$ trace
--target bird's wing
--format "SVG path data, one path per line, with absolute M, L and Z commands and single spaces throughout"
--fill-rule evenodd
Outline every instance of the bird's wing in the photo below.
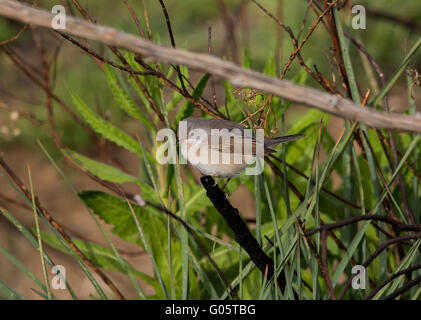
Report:
M 216 151 L 223 153 L 240 154 L 255 155 L 259 152 L 267 152 L 267 148 L 265 148 L 263 143 L 257 141 L 252 137 L 244 137 L 240 135 L 233 134 L 229 136 L 222 137 L 219 135 L 214 135 L 210 134 L 208 138 L 209 144 L 209 148 Z

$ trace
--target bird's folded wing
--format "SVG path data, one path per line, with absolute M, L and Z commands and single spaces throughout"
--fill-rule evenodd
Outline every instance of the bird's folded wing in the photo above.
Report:
M 269 148 L 265 148 L 263 142 L 257 141 L 253 138 L 244 137 L 240 135 L 233 135 L 222 137 L 219 135 L 209 135 L 209 149 L 217 151 L 223 153 L 254 155 L 258 152 L 268 152 Z

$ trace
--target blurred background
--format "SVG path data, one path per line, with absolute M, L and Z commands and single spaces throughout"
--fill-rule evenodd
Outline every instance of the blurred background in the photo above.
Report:
M 37 140 L 43 144 L 62 167 L 77 189 L 101 189 L 98 185 L 65 164 L 48 134 L 48 114 L 45 107 L 46 99 L 45 94 L 15 66 L 4 52 L 0 50 L 0 150 L 24 182 L 28 182 L 27 165 L 31 167 L 35 189 L 42 203 L 66 229 L 69 233 L 80 238 L 105 244 L 84 206 L 66 184 L 41 150 Z M 280 68 L 288 61 L 292 48 L 290 38 L 252 2 L 247 0 L 166 0 L 177 47 L 199 52 L 209 52 L 208 31 L 211 27 L 211 47 L 214 55 L 240 63 L 247 57 L 252 69 L 263 71 L 269 57 L 279 57 Z M 131 134 L 141 133 L 142 129 L 137 122 L 128 119 L 114 102 L 102 71 L 91 57 L 85 54 L 78 48 L 50 31 L 36 29 L 49 57 L 58 56 L 55 73 L 54 94 L 71 106 L 71 98 L 67 88 L 72 88 L 84 101 L 113 122 L 124 123 L 124 129 Z M 351 3 L 364 5 L 367 10 L 367 24 L 365 30 L 348 30 L 363 44 L 385 72 L 386 80 L 396 70 L 415 38 L 421 34 L 421 2 L 417 0 L 359 0 Z M 137 28 L 123 1 L 110 1 L 80 0 L 81 4 L 97 22 L 138 35 Z M 306 13 L 307 0 L 259 0 L 261 4 L 298 34 L 304 17 L 309 14 L 302 34 L 306 34 L 316 17 L 313 11 Z M 0 216 L 0 244 L 22 261 L 41 279 L 42 271 L 39 255 L 7 221 Z M 320 25 L 302 51 L 303 59 L 311 66 L 315 65 L 323 75 L 331 75 L 331 63 L 328 59 L 331 41 Z M 54 105 L 56 121 L 64 144 L 86 155 L 90 156 L 90 140 L 86 133 L 58 107 Z M 51 248 L 46 248 L 56 262 L 66 266 L 67 275 L 81 298 L 88 298 L 92 290 L 90 282 L 85 278 L 76 262 L 67 256 Z M 29 228 L 35 227 L 33 213 L 25 208 L 7 183 L 0 181 L 0 205 L 8 209 Z M 10 46 L 42 76 L 42 60 L 36 48 L 33 36 L 29 28 Z M 0 278 L 29 298 L 38 298 L 37 294 L 31 290 L 30 283 L 4 256 L 0 255 Z M 169 46 L 170 42 L 164 17 L 157 0 L 144 0 L 148 10 L 154 41 Z M 146 255 L 135 246 L 127 243 L 111 235 L 123 257 L 143 271 L 151 274 L 152 268 Z M 389 97 L 392 110 L 405 110 L 408 106 L 406 80 L 403 76 Z M 231 198 L 233 205 L 238 207 L 246 216 L 254 216 L 253 198 L 240 188 Z M 19 23 L 0 17 L 0 42 L 16 35 L 23 26 Z M 364 62 L 354 47 L 351 53 L 361 89 L 367 87 Z M 48 10 L 58 4 L 65 6 L 67 14 L 79 16 L 71 1 L 49 0 L 38 0 L 37 5 Z M 125 275 L 118 273 L 108 272 L 127 295 L 135 294 Z M 135 157 L 122 152 L 115 155 L 135 174 L 138 170 Z M 142 0 L 130 0 L 130 4 L 138 15 L 145 30 Z M 342 127 L 343 121 L 332 118 L 329 129 L 334 137 Z M 112 54 L 99 45 L 91 41 L 92 48 L 109 58 Z M 224 104 L 222 85 L 216 81 L 218 104 Z M 299 64 L 295 61 L 286 79 L 293 79 L 299 70 Z M 421 58 L 419 53 L 410 68 L 421 70 Z M 420 89 L 415 89 L 417 109 L 421 110 Z M 294 113 L 299 114 L 303 106 L 294 106 L 291 117 L 287 121 L 294 121 Z M 321 89 L 317 83 L 309 79 L 307 85 Z M 342 12 L 350 18 L 348 6 Z M 142 284 L 147 292 L 151 290 L 146 284 Z M 193 72 L 193 79 L 200 77 Z

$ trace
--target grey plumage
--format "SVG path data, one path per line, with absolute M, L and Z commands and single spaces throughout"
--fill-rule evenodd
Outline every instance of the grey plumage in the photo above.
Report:
M 265 146 L 269 147 L 273 147 L 281 143 L 283 143 L 296 140 L 301 138 L 305 136 L 306 135 L 300 134 L 295 134 L 293 135 L 283 136 L 272 138 L 265 138 Z
M 229 120 L 223 119 L 206 119 L 190 117 L 184 120 L 187 124 L 187 135 L 191 130 L 198 129 L 203 129 L 207 131 L 211 129 L 226 129 L 230 130 L 235 129 L 239 129 L 243 134 L 245 128 L 240 124 Z M 292 141 L 299 139 L 306 135 L 300 134 L 296 134 L 294 135 L 283 136 L 272 138 L 265 138 L 264 143 L 265 147 L 270 148 L 275 146 L 281 143 Z
M 178 132 L 182 155 L 195 167 L 203 174 L 222 177 L 231 177 L 238 174 L 252 163 L 255 162 L 258 157 L 262 157 L 266 154 L 275 152 L 272 148 L 281 143 L 297 140 L 305 135 L 299 134 L 270 138 L 265 138 L 261 135 L 254 136 L 241 125 L 235 122 L 223 119 L 204 119 L 191 117 L 179 122 Z M 225 162 L 218 160 L 225 155 L 229 155 L 229 161 Z M 193 156 L 188 150 L 197 150 L 193 146 L 200 146 L 201 149 L 193 152 Z M 197 163 L 191 160 L 201 158 Z M 215 158 L 219 162 L 212 162 Z M 215 128 L 218 132 L 212 132 Z M 224 132 L 218 130 L 229 130 Z M 212 153 L 212 157 L 208 155 Z

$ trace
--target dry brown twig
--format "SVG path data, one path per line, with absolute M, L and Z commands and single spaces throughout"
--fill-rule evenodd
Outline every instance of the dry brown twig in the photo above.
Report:
M 0 42 L 0 46 L 8 44 L 18 39 L 26 29 L 27 29 L 28 25 L 24 25 L 20 31 L 13 37 L 7 40 L 1 41 Z
M 234 64 L 210 55 L 197 53 L 161 46 L 115 29 L 86 22 L 76 18 L 68 17 L 66 33 L 102 42 L 112 46 L 124 48 L 145 56 L 152 57 L 161 61 L 188 66 L 193 69 L 202 70 L 227 79 L 237 87 L 250 87 L 270 93 L 297 103 L 301 103 L 310 106 L 346 119 L 363 123 L 370 127 L 385 128 L 421 133 L 421 118 L 416 116 L 401 115 L 396 113 L 379 112 L 371 108 L 363 108 L 349 100 L 321 92 L 315 89 L 294 84 L 288 81 L 271 78 L 254 71 L 244 69 Z M 20 21 L 50 28 L 53 15 L 46 11 L 30 7 L 12 0 L 0 0 L 0 14 Z
M 407 71 L 408 76 L 412 78 L 412 82 L 409 88 L 410 95 L 413 100 L 415 100 L 415 96 L 413 92 L 414 85 L 415 86 L 421 87 L 421 76 L 419 72 L 415 69 L 411 69 Z
M 84 128 L 87 133 L 90 137 L 92 141 L 96 142 L 96 137 L 94 133 L 90 127 L 86 123 L 80 119 L 78 115 L 58 97 L 55 94 L 51 92 L 49 87 L 45 85 L 44 81 L 40 80 L 39 78 L 21 58 L 16 52 L 9 47 L 1 47 L 0 49 L 4 51 L 9 57 L 16 66 L 29 78 L 37 85 L 47 92 L 46 93 L 62 107 L 64 111 L 65 111 L 83 128 Z
M 49 213 L 41 204 L 37 197 L 35 195 L 35 205 L 37 210 L 51 225 L 63 238 L 69 246 L 80 258 L 84 263 L 92 269 L 111 290 L 119 299 L 125 300 L 125 298 L 118 288 L 114 284 L 102 271 L 89 260 L 86 256 L 74 243 L 70 237 L 63 228 Z M 28 200 L 32 199 L 31 193 L 29 192 L 28 188 L 24 185 L 20 179 L 15 173 L 8 165 L 3 158 L 3 154 L 0 154 L 0 166 L 5 170 L 12 180 Z
M 293 61 L 301 50 L 314 31 L 322 20 L 324 16 L 328 13 L 333 6 L 337 4 L 339 0 L 335 0 L 327 6 L 323 12 L 319 15 L 312 27 L 311 26 L 307 35 L 306 35 L 299 45 L 294 51 L 291 55 L 289 60 L 287 64 L 284 67 L 281 78 L 285 77 L 285 75 Z
M 153 57 L 158 60 L 187 66 L 191 68 L 205 71 L 225 78 L 238 87 L 250 87 L 270 93 L 292 101 L 320 109 L 345 119 L 361 122 L 369 126 L 379 128 L 387 128 L 421 133 L 421 118 L 416 116 L 410 116 L 391 113 L 380 112 L 370 108 L 363 108 L 349 100 L 338 97 L 307 87 L 297 85 L 288 81 L 270 78 L 254 71 L 244 69 L 234 64 L 206 54 L 195 53 L 161 46 L 115 29 L 86 22 L 76 18 L 68 17 L 66 33 L 102 42 L 113 46 L 127 49 L 145 56 Z M 0 0 L 0 14 L 23 22 L 51 28 L 52 14 L 43 10 L 32 8 L 12 0 Z

